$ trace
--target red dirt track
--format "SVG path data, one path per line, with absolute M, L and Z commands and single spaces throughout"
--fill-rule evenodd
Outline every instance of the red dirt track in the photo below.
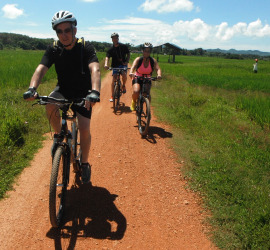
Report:
M 109 73 L 102 82 L 101 97 L 101 102 L 94 106 L 91 124 L 92 143 L 89 161 L 92 165 L 92 188 L 89 183 L 76 188 L 72 187 L 74 181 L 72 173 L 67 198 L 67 204 L 63 227 L 59 229 L 51 228 L 49 219 L 48 202 L 49 185 L 51 165 L 50 149 L 52 141 L 49 137 L 44 143 L 44 147 L 37 153 L 30 166 L 24 170 L 14 186 L 14 190 L 8 193 L 8 197 L 0 202 L 0 250 L 21 249 L 184 249 L 216 249 L 206 235 L 207 228 L 203 224 L 204 216 L 201 212 L 200 199 L 193 193 L 185 188 L 186 183 L 180 172 L 181 165 L 176 161 L 175 155 L 169 147 L 169 142 L 173 136 L 170 127 L 156 122 L 153 112 L 148 139 L 142 139 L 137 128 L 135 113 L 130 111 L 131 95 L 132 90 L 130 78 L 127 83 L 127 93 L 121 97 L 121 112 L 113 114 L 112 105 L 109 101 L 111 77 Z

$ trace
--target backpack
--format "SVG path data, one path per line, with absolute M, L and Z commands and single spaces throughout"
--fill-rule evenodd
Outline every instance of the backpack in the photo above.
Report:
M 84 70 L 83 69 L 83 52 L 85 45 L 85 41 L 83 37 L 79 39 L 78 39 L 77 43 L 81 43 L 81 73 L 84 74 L 85 74 Z M 63 47 L 59 44 L 59 40 L 54 40 L 53 45 L 53 46 L 56 50 L 60 49 L 60 57 L 63 51 Z
M 152 70 L 153 72 L 154 69 L 154 65 L 155 63 L 153 58 L 152 57 L 148 57 L 150 58 L 150 62 Z M 143 62 L 143 57 L 140 57 L 139 61 L 138 62 L 138 66 L 137 64 L 136 71 L 137 71 L 139 67 L 140 67 Z

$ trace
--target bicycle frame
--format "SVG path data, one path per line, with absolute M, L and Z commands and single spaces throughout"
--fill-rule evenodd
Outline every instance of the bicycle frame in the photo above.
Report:
M 53 155 L 52 167 L 49 192 L 49 210 L 50 220 L 53 227 L 58 227 L 60 224 L 64 213 L 66 192 L 70 177 L 70 163 L 72 159 L 74 168 L 75 165 L 77 169 L 77 153 L 74 154 L 73 150 L 76 150 L 77 144 L 77 138 L 76 113 L 72 112 L 72 116 L 68 113 L 72 105 L 77 103 L 75 101 L 62 99 L 57 99 L 50 97 L 38 97 L 39 101 L 38 103 L 42 105 L 50 104 L 54 104 L 59 105 L 59 107 L 62 111 L 61 118 L 62 116 L 62 121 L 60 136 L 63 140 L 56 143 L 56 149 Z M 68 129 L 67 121 L 72 120 L 72 134 Z M 84 99 L 80 99 L 80 106 L 84 103 Z
M 113 99 L 113 108 L 115 113 L 116 113 L 120 105 L 120 97 L 122 93 L 122 89 L 121 85 L 122 85 L 120 77 L 120 74 L 124 73 L 122 72 L 127 72 L 127 69 L 129 68 L 109 68 L 109 70 L 115 70 L 117 72 L 116 75 L 116 79 L 114 81 Z
M 77 139 L 73 137 L 76 137 L 74 130 L 78 129 L 77 124 L 77 119 L 76 112 L 75 114 L 72 110 L 72 114 L 70 116 L 68 113 L 73 102 L 71 100 L 59 99 L 54 98 L 45 96 L 39 96 L 37 99 L 41 100 L 38 102 L 42 105 L 50 104 L 54 104 L 59 105 L 59 110 L 60 108 L 62 112 L 61 117 L 61 129 L 60 136 L 65 139 L 61 142 L 58 142 L 56 148 L 60 146 L 64 147 L 66 156 L 67 156 L 68 162 L 64 165 L 67 167 L 66 172 L 66 179 L 67 183 L 64 184 L 68 185 L 69 181 L 70 173 L 70 162 L 73 162 L 73 168 L 75 173 L 79 170 L 78 166 L 80 159 L 81 153 L 75 152 L 75 144 L 71 142 L 73 141 L 71 140 Z M 67 121 L 71 121 L 72 122 L 71 126 L 73 134 L 68 130 L 68 126 Z M 79 99 L 80 102 L 77 101 L 73 104 L 79 104 L 80 106 L 84 103 L 84 99 L 83 98 Z M 48 101 L 53 101 L 56 103 L 50 102 Z M 75 157 L 74 158 L 74 153 L 76 153 Z
M 150 101 L 151 98 L 150 91 L 152 79 L 154 81 L 158 78 L 154 77 L 137 76 L 136 75 L 137 79 L 142 80 L 142 82 L 139 82 L 140 86 L 140 91 L 136 106 L 136 111 L 138 126 L 139 131 L 142 136 L 146 136 L 147 135 L 150 122 L 151 118 Z

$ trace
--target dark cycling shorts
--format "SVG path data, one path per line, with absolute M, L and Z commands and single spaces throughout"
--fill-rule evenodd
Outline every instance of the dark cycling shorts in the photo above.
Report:
M 121 65 L 117 67 L 114 68 L 120 68 L 127 69 L 127 65 Z M 114 75 L 118 73 L 118 71 L 114 69 L 113 70 L 112 75 Z M 120 73 L 123 74 L 123 73 L 124 72 Z
M 84 117 L 89 118 L 87 119 L 91 119 L 92 107 L 90 107 L 90 110 L 87 110 L 83 105 L 82 107 L 78 106 L 71 106 L 71 110 L 72 108 L 73 112 L 77 112 Z M 49 96 L 56 98 L 65 98 L 69 99 L 70 97 L 65 96 L 64 94 L 59 91 L 59 87 L 56 87 L 53 91 Z M 75 98 L 77 97 L 72 97 Z M 78 98 L 80 98 L 79 96 Z
M 149 83 L 144 84 L 144 91 L 149 94 L 150 94 L 151 86 L 151 81 L 149 81 Z M 141 87 L 143 82 L 143 81 L 142 79 L 138 79 L 136 76 L 132 81 L 132 85 L 136 84 L 140 84 Z

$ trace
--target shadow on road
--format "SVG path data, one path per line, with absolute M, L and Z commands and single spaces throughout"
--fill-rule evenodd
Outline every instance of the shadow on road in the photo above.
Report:
M 93 186 L 90 184 L 80 185 L 80 189 L 75 187 L 67 191 L 67 198 L 63 225 L 59 228 L 51 228 L 47 235 L 47 237 L 54 239 L 55 243 L 55 249 L 75 249 L 76 243 L 78 237 L 89 237 L 99 239 L 103 239 L 118 240 L 122 239 L 126 230 L 126 219 L 122 213 L 117 208 L 114 203 L 114 201 L 117 197 L 117 195 L 112 194 L 105 188 Z
M 164 129 L 159 127 L 153 126 L 150 125 L 149 127 L 148 134 L 146 136 L 142 136 L 142 139 L 144 139 L 153 144 L 157 143 L 156 139 L 161 138 L 172 138 L 173 136 L 173 134 L 171 132 L 167 131 Z M 133 127 L 136 127 L 138 129 L 138 126 L 139 125 L 137 125 Z M 139 134 L 139 130 L 138 130 L 138 134 Z
M 125 103 L 120 102 L 119 108 L 118 109 L 116 113 L 114 114 L 118 115 L 122 115 L 124 113 L 131 113 L 132 111 L 131 112 L 130 107 L 125 105 Z M 113 106 L 112 109 L 113 111 Z
M 172 138 L 173 136 L 173 134 L 169 132 L 164 129 L 159 127 L 153 126 L 150 125 L 148 132 L 148 135 L 144 137 L 141 137 L 147 140 L 148 142 L 153 143 L 157 143 L 156 138 Z

